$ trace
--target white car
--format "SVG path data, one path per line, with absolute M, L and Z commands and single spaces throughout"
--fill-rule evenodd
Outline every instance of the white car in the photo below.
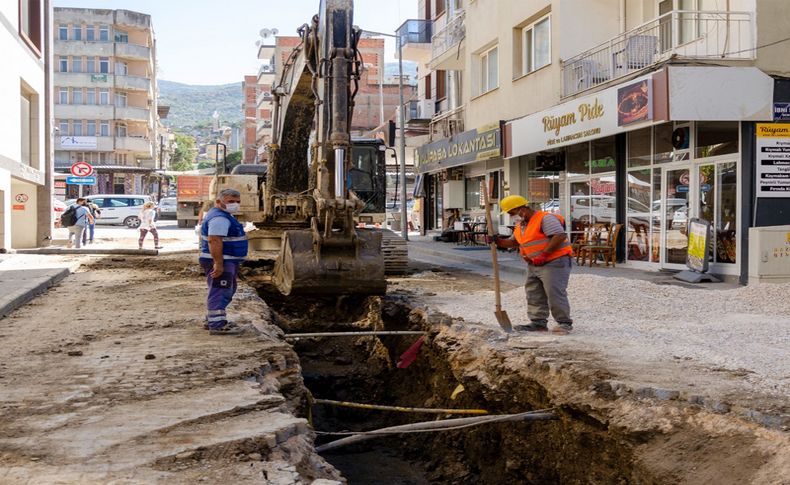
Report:
M 58 199 L 54 198 L 52 200 L 53 218 L 55 227 L 57 228 L 61 227 L 60 220 L 61 217 L 68 207 L 66 203 Z
M 98 194 L 86 197 L 91 203 L 96 204 L 101 211 L 100 215 L 96 220 L 96 224 L 123 224 L 130 228 L 137 228 L 140 224 L 139 214 L 144 204 L 151 201 L 151 197 L 146 195 L 120 194 Z

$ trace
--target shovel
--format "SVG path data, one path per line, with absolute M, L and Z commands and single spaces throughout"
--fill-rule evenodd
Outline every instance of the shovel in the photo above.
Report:
M 495 316 L 501 328 L 507 333 L 512 333 L 512 325 L 508 315 L 501 307 L 501 295 L 497 251 L 497 247 L 495 243 L 491 241 L 490 245 L 492 257 L 492 262 L 494 278 L 495 300 Z M 494 233 L 491 211 L 491 206 L 488 195 L 489 191 L 485 183 L 483 186 L 484 202 L 486 210 L 486 226 L 489 237 L 493 239 Z

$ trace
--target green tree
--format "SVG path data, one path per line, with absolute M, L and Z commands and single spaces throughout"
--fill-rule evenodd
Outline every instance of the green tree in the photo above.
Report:
M 170 162 L 170 170 L 181 171 L 192 170 L 197 152 L 195 145 L 195 140 L 192 136 L 179 133 L 176 133 L 175 137 L 176 147 Z
M 226 158 L 226 164 L 228 171 L 232 171 L 234 167 L 242 163 L 242 151 L 236 151 L 228 154 Z
M 215 167 L 215 162 L 212 160 L 202 160 L 198 162 L 197 168 L 200 169 L 212 168 Z

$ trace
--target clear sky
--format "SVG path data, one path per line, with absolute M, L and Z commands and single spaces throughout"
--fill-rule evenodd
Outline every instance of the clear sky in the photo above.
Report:
M 151 15 L 157 42 L 160 79 L 191 84 L 223 84 L 242 81 L 245 74 L 257 74 L 259 65 L 255 43 L 259 38 L 259 31 L 264 28 L 277 28 L 281 35 L 296 35 L 296 28 L 309 21 L 319 8 L 319 0 L 54 0 L 55 7 L 122 9 L 131 10 Z M 354 23 L 362 29 L 392 33 L 407 19 L 417 18 L 417 0 L 355 0 Z M 386 38 L 386 62 L 394 62 L 395 49 L 394 39 Z

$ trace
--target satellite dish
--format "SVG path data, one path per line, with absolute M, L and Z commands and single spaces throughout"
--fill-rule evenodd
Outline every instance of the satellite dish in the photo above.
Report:
M 256 47 L 260 47 L 261 43 L 260 39 L 259 41 L 256 41 L 255 44 Z
M 272 35 L 277 35 L 279 32 L 279 30 L 275 28 L 273 30 L 272 28 L 272 32 L 271 30 Z
M 271 34 L 271 30 L 267 28 L 266 28 L 259 30 L 259 35 L 264 38 L 266 38 L 270 36 Z

